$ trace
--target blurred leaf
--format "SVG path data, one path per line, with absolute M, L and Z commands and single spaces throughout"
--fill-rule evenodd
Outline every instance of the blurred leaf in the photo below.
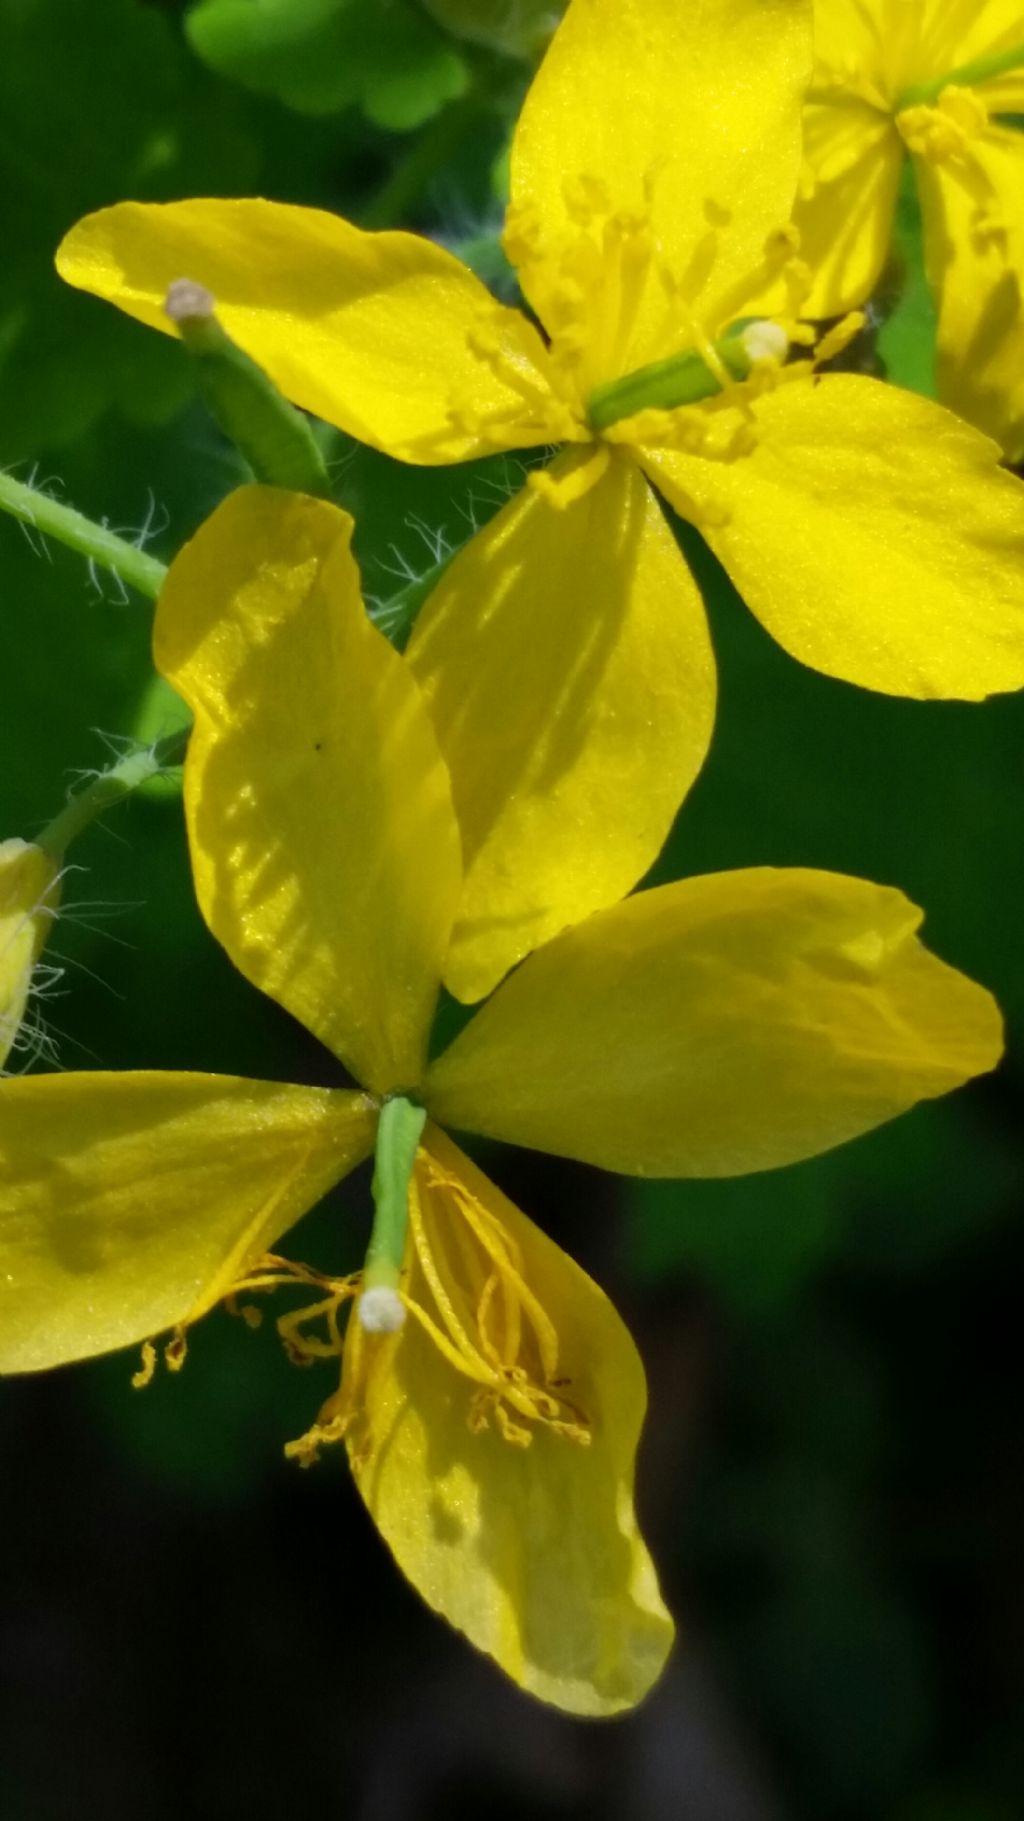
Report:
M 839 1227 L 838 1213 L 826 1173 L 812 1164 L 744 1179 L 688 1182 L 630 1181 L 625 1186 L 625 1243 L 630 1264 L 641 1280 L 658 1280 L 685 1268 L 697 1272 L 737 1309 L 748 1313 L 786 1304 L 835 1246 Z
M 4 261 L 0 273 L 0 463 L 20 459 L 74 440 L 110 403 L 119 402 L 137 421 L 165 422 L 192 389 L 188 367 L 170 341 L 116 320 L 108 308 L 64 289 L 53 269 L 53 253 L 65 230 L 84 212 L 127 196 L 158 199 L 209 187 L 212 172 L 226 191 L 252 186 L 259 154 L 232 107 L 205 72 L 187 57 L 172 22 L 134 0 L 104 0 L 102 28 L 93 8 L 76 0 L 10 0 L 4 11 L 0 88 L 0 187 L 5 199 Z
M 858 1146 L 844 1185 L 844 1203 L 849 1210 L 844 1251 L 856 1265 L 887 1273 L 915 1272 L 979 1242 L 994 1226 L 1017 1215 L 1024 1190 L 1024 1167 L 1018 1135 L 1009 1123 L 1004 1131 L 992 1121 L 983 1122 L 974 1105 L 985 1091 L 981 1087 L 949 1101 L 920 1106 L 911 1118 L 895 1122 L 874 1135 L 870 1145 Z M 963 1174 L 969 1159 L 969 1188 Z
M 877 1815 L 920 1774 L 930 1742 L 931 1671 L 923 1643 L 907 1606 L 897 1595 L 864 1579 L 849 1564 L 842 1573 L 811 1577 L 766 1602 L 736 1641 L 749 1675 L 755 1679 L 762 1702 L 799 1764 L 809 1814 Z M 794 1509 L 793 1522 L 798 1535 L 801 1515 Z
M 467 40 L 510 55 L 530 59 L 538 57 L 557 24 L 564 7 L 558 0 L 422 0 L 422 4 L 446 29 Z
M 376 124 L 394 130 L 412 130 L 465 90 L 468 75 L 462 58 L 421 14 L 399 0 L 201 0 L 186 18 L 186 31 L 196 53 L 220 73 L 304 113 L 326 115 L 358 103 Z

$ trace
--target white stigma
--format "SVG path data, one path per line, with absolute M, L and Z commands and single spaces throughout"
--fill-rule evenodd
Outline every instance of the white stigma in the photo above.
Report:
M 752 366 L 767 362 L 783 364 L 789 352 L 789 339 L 784 329 L 774 321 L 765 319 L 752 322 L 743 329 L 739 338 Z
M 171 282 L 164 301 L 165 314 L 175 323 L 193 320 L 209 320 L 215 312 L 215 301 L 211 292 L 199 283 L 185 277 Z
M 406 1309 L 398 1293 L 390 1287 L 379 1285 L 368 1289 L 361 1294 L 356 1304 L 356 1313 L 364 1331 L 373 1334 L 390 1334 L 398 1332 L 406 1321 Z

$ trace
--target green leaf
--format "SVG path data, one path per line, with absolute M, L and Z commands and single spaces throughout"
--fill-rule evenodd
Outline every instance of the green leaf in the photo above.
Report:
M 186 17 L 186 33 L 197 54 L 219 73 L 308 115 L 328 114 L 358 104 L 376 124 L 395 130 L 409 130 L 421 124 L 466 88 L 465 62 L 426 19 L 399 0 L 202 0 Z
M 134 0 L 104 0 L 102 30 L 92 9 L 77 0 L 14 0 L 4 11 L 0 85 L 0 192 L 4 197 L 4 256 L 0 266 L 0 464 L 73 442 L 112 402 L 122 403 L 135 422 L 163 422 L 173 414 L 191 391 L 191 376 L 179 350 L 150 332 L 119 322 L 109 308 L 66 290 L 53 269 L 53 253 L 64 232 L 81 214 L 126 196 L 157 200 L 209 187 L 212 172 L 225 191 L 250 188 L 258 173 L 257 153 L 231 100 L 186 52 L 171 21 Z

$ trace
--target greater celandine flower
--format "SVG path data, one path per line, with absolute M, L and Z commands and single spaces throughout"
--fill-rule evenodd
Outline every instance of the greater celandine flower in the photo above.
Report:
M 48 937 L 57 911 L 59 865 L 54 857 L 37 844 L 12 837 L 0 843 L 0 1073 L 16 1045 L 25 1015 L 34 969 Z
M 602 910 L 533 953 L 434 1061 L 427 1039 L 458 934 L 463 874 L 451 781 L 414 674 L 363 614 L 346 513 L 304 496 L 253 487 L 230 496 L 173 564 L 157 610 L 156 658 L 195 713 L 184 786 L 194 881 L 207 923 L 242 973 L 304 1023 L 364 1085 L 360 1092 L 188 1073 L 69 1073 L 0 1082 L 0 1371 L 24 1373 L 145 1341 L 143 1381 L 157 1359 L 151 1337 L 171 1331 L 167 1362 L 181 1363 L 187 1326 L 218 1303 L 285 1283 L 315 1296 L 278 1323 L 295 1358 L 341 1358 L 340 1385 L 292 1453 L 307 1461 L 325 1441 L 344 1441 L 360 1493 L 401 1568 L 425 1598 L 527 1690 L 574 1713 L 604 1714 L 636 1703 L 659 1673 L 673 1633 L 632 1508 L 634 1459 L 645 1405 L 644 1371 L 627 1331 L 600 1289 L 495 1188 L 440 1128 L 445 1125 L 639 1175 L 716 1176 L 769 1168 L 820 1152 L 995 1064 L 1001 1025 L 991 996 L 929 953 L 915 937 L 921 915 L 898 891 L 827 872 L 759 869 L 681 881 Z M 375 1149 L 375 1219 L 364 1272 L 334 1280 L 271 1251 L 299 1217 Z
M 995 438 L 1012 461 L 1024 455 L 1024 140 L 1007 117 L 1024 113 L 1024 7 L 1015 0 L 815 0 L 816 68 L 806 111 L 806 164 L 796 220 L 815 284 L 804 306 L 811 315 L 836 315 L 863 301 L 875 288 L 887 258 L 902 170 L 910 154 L 922 209 L 927 273 L 938 304 L 938 385 L 943 401 Z
M 456 996 L 479 998 L 529 949 L 626 892 L 650 865 L 709 747 L 716 677 L 702 601 L 652 488 L 699 528 L 764 626 L 797 658 L 829 674 L 893 694 L 977 698 L 1024 684 L 1024 493 L 989 442 L 932 403 L 866 378 L 816 371 L 850 326 L 820 343 L 796 315 L 809 278 L 788 225 L 800 167 L 802 102 L 811 67 L 811 0 L 572 0 L 532 85 L 514 135 L 506 245 L 535 318 L 498 304 L 457 258 L 425 239 L 398 232 L 368 233 L 324 212 L 248 199 L 115 206 L 79 222 L 57 255 L 62 276 L 165 331 L 164 295 L 185 274 L 211 291 L 226 329 L 293 401 L 403 461 L 460 462 L 490 451 L 567 444 L 454 560 L 421 614 L 407 651 L 451 772 L 465 865 Z

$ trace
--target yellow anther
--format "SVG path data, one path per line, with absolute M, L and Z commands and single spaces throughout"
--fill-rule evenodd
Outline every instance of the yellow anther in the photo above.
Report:
M 867 319 L 864 311 L 858 310 L 849 313 L 824 334 L 814 347 L 814 361 L 816 365 L 825 363 L 835 358 L 844 351 L 862 330 Z
M 943 162 L 960 158 L 972 140 L 985 130 L 989 122 L 989 113 L 983 98 L 975 90 L 951 86 L 944 89 L 935 105 L 914 105 L 896 114 L 896 125 L 909 151 L 932 162 Z
M 576 225 L 587 228 L 596 217 L 607 217 L 611 211 L 611 202 L 607 188 L 601 179 L 588 173 L 577 173 L 563 180 L 562 192 L 567 214 Z
M 175 1373 L 181 1370 L 185 1362 L 187 1354 L 187 1337 L 184 1328 L 179 1326 L 164 1347 L 164 1360 L 166 1368 Z
M 141 1354 L 141 1363 L 139 1369 L 132 1375 L 131 1382 L 132 1388 L 141 1389 L 146 1387 L 151 1383 L 155 1373 L 157 1361 L 157 1352 L 153 1341 L 148 1339 L 142 1343 Z
M 604 440 L 591 444 L 584 458 L 557 476 L 548 468 L 533 470 L 528 477 L 528 485 L 558 510 L 565 510 L 586 496 L 604 475 L 611 459 L 611 452 Z

